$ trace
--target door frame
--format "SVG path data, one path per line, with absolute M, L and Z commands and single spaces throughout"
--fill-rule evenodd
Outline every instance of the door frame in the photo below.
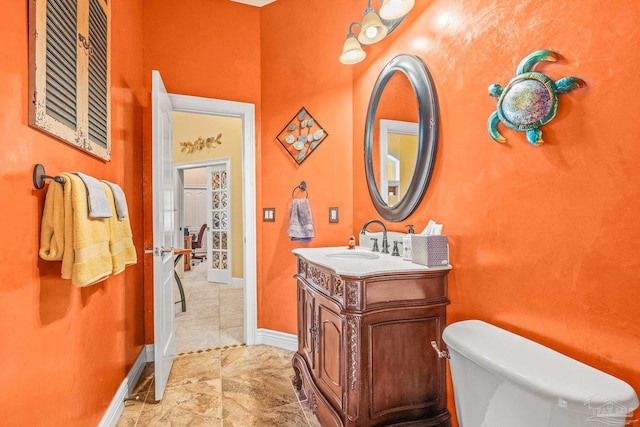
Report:
M 257 261 L 256 185 L 255 122 L 255 104 L 176 94 L 169 93 L 174 112 L 180 112 L 242 118 L 242 158 L 243 222 L 244 247 L 243 251 L 244 263 L 244 340 L 246 345 L 255 345 L 257 338 Z M 184 169 L 198 166 L 203 163 L 212 163 L 214 159 L 201 162 L 182 163 L 173 167 Z M 176 185 L 180 185 L 176 180 Z

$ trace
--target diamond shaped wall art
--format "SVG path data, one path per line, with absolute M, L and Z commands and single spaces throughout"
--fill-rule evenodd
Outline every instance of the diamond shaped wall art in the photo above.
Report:
M 328 135 L 328 134 L 303 106 L 277 136 L 278 140 L 299 166 L 313 152 Z

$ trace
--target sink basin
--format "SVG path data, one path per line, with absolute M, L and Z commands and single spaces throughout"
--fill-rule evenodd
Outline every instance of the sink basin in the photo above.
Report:
M 336 252 L 327 254 L 326 256 L 333 258 L 351 260 L 369 260 L 378 259 L 381 257 L 377 254 L 369 252 L 355 251 L 346 250 L 344 251 Z

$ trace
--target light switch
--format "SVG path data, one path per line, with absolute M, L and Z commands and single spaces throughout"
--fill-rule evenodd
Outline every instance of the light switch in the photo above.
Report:
M 275 222 L 275 208 L 263 208 L 263 222 Z
M 339 221 L 339 208 L 337 207 L 330 207 L 329 210 L 329 223 L 338 223 Z

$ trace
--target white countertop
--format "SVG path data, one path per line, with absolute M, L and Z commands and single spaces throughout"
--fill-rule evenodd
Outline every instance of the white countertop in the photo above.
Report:
M 346 246 L 340 246 L 338 247 L 302 248 L 293 249 L 292 253 L 310 262 L 329 268 L 338 274 L 352 276 L 365 276 L 377 274 L 394 273 L 419 272 L 443 270 L 448 270 L 452 268 L 451 265 L 435 267 L 430 267 L 403 260 L 401 256 L 392 256 L 389 254 L 382 254 L 379 252 L 372 252 L 370 249 L 359 246 L 350 251 Z M 378 255 L 377 259 L 361 258 L 356 258 L 360 254 L 367 256 Z

